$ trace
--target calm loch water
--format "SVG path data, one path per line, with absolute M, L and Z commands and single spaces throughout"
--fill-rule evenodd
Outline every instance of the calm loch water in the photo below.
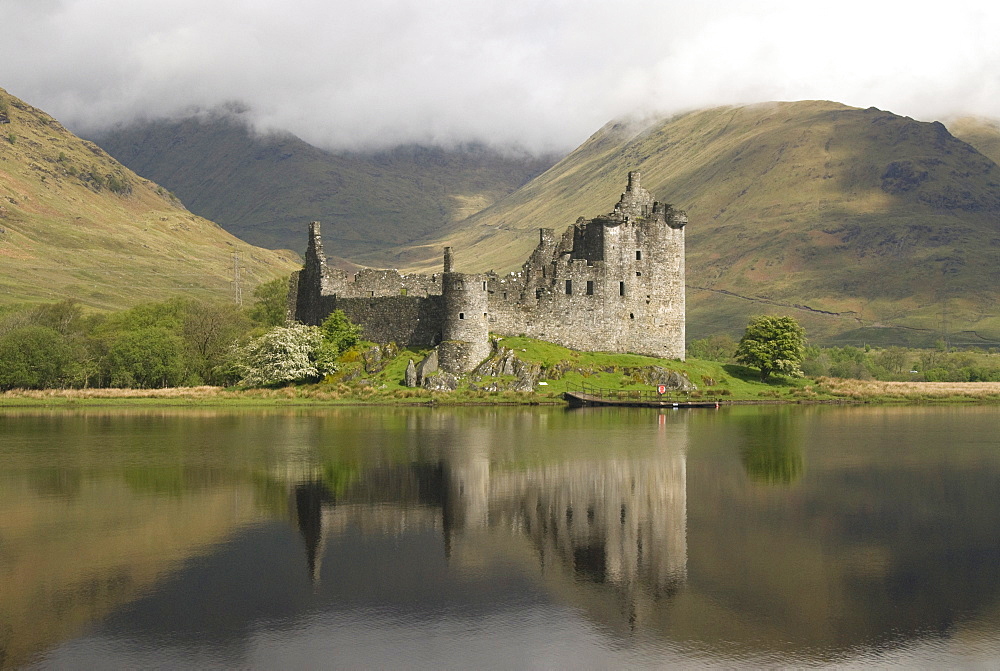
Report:
M 589 668 L 687 666 L 1000 666 L 1000 408 L 743 407 L 669 412 L 611 409 L 431 409 L 0 411 L 0 668 Z

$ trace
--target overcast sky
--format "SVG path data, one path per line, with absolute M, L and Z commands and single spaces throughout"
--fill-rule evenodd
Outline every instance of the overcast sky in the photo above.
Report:
M 773 0 L 309 0 L 0 0 L 0 87 L 55 116 L 79 134 L 139 116 L 166 116 L 237 100 L 249 104 L 260 127 L 286 129 L 315 144 L 328 147 L 356 147 L 405 141 L 442 142 L 477 140 L 542 149 L 572 149 L 610 119 L 631 114 L 668 113 L 715 105 L 776 100 L 829 99 L 861 107 L 873 106 L 925 120 L 966 112 L 1000 119 L 1000 3 L 989 1 L 922 2 Z

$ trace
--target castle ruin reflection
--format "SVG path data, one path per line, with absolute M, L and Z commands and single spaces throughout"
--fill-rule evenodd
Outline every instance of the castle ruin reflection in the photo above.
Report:
M 498 437 L 492 429 L 481 426 L 471 433 L 468 426 L 445 433 L 438 450 L 437 461 L 365 468 L 331 486 L 328 478 L 312 476 L 290 487 L 290 509 L 305 543 L 310 576 L 319 581 L 326 538 L 353 528 L 364 534 L 398 535 L 407 532 L 433 530 L 440 532 L 449 561 L 474 563 L 499 546 L 570 599 L 583 588 L 615 593 L 626 627 L 634 629 L 637 611 L 676 592 L 687 578 L 686 418 L 677 413 L 662 422 L 654 444 L 637 456 L 622 455 L 619 450 L 607 458 L 586 457 L 557 459 L 535 464 L 512 464 L 495 454 Z M 451 444 L 447 435 L 461 436 L 462 440 Z

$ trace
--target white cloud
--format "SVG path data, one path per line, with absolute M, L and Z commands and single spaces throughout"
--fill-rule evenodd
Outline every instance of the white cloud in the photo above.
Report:
M 610 118 L 631 113 L 668 112 L 727 103 L 822 98 L 864 107 L 875 106 L 924 119 L 964 112 L 1000 118 L 1000 7 L 990 2 L 910 3 L 846 0 L 840 3 L 640 0 L 625 4 L 594 0 L 367 0 L 284 0 L 2 0 L 6 35 L 0 46 L 0 85 L 82 132 L 141 115 L 162 116 L 240 99 L 251 105 L 261 126 L 286 129 L 325 146 L 356 146 L 413 140 L 445 142 L 477 139 L 539 148 L 575 146 Z

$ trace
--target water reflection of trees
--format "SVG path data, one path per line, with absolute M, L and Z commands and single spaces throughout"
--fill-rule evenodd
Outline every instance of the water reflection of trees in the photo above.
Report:
M 789 484 L 795 482 L 802 476 L 804 468 L 803 441 L 799 427 L 789 414 L 782 412 L 771 412 L 745 416 L 738 419 L 744 435 L 744 443 L 740 450 L 741 461 L 748 477 L 755 481 L 770 484 Z

